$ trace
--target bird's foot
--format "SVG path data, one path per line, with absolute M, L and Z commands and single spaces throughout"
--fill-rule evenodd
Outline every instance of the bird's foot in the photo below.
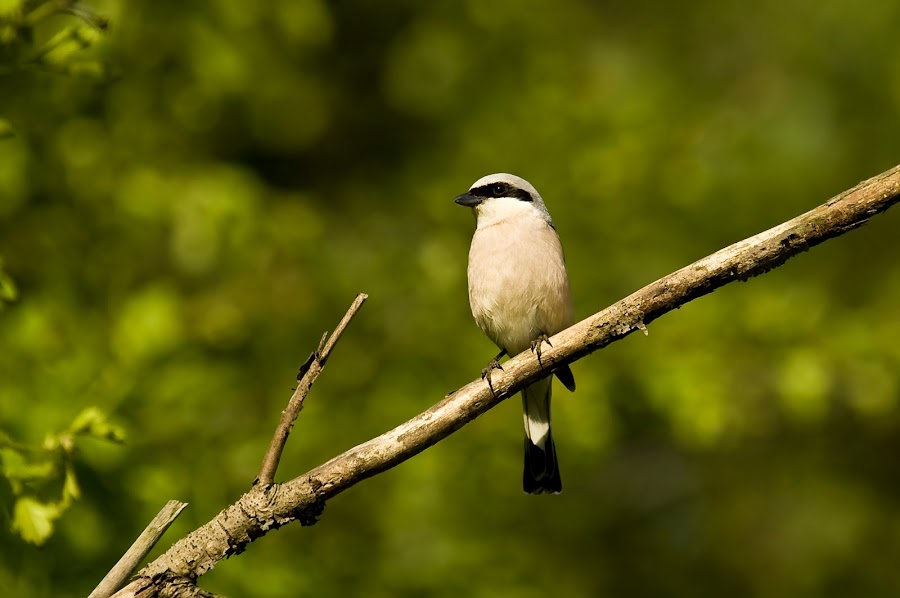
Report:
M 491 378 L 492 371 L 496 369 L 503 371 L 503 369 L 498 360 L 498 358 L 504 354 L 502 353 L 491 360 L 487 366 L 482 370 L 481 375 L 482 379 L 486 381 L 490 389 L 492 394 L 496 394 L 493 388 Z
M 541 345 L 545 343 L 552 347 L 547 334 L 540 334 L 531 344 L 531 350 L 536 356 L 538 360 L 539 364 L 543 369 L 543 365 L 541 361 Z

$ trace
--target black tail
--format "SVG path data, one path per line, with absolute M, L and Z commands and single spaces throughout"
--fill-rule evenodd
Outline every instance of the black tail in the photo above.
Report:
M 536 494 L 548 493 L 557 494 L 561 492 L 562 488 L 554 442 L 551 434 L 547 434 L 544 450 L 534 444 L 526 437 L 525 442 L 525 454 L 523 480 L 523 486 L 525 493 Z

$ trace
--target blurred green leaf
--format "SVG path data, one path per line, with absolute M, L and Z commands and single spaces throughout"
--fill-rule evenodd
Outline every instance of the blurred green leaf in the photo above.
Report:
M 55 521 L 60 516 L 61 510 L 57 504 L 41 502 L 31 497 L 21 497 L 15 501 L 12 520 L 12 529 L 26 541 L 36 545 L 41 545 L 52 535 Z
M 49 64 L 60 65 L 70 60 L 75 53 L 89 47 L 98 37 L 96 30 L 84 25 L 71 25 L 62 29 L 37 50 L 36 56 L 44 62 Z
M 57 469 L 55 463 L 47 460 L 43 460 L 35 462 L 29 461 L 22 452 L 9 448 L 0 448 L 0 461 L 2 459 L 3 475 L 11 480 L 22 481 L 47 480 L 51 478 L 55 474 Z
M 53 524 L 82 494 L 73 464 L 78 437 L 90 437 L 122 443 L 125 435 L 121 427 L 110 422 L 106 413 L 96 406 L 84 408 L 75 418 L 67 431 L 55 434 L 51 433 L 46 434 L 40 450 L 19 447 L 4 433 L 0 433 L 0 463 L 3 475 L 9 483 L 15 497 L 13 529 L 28 542 L 42 544 L 53 532 Z M 52 503 L 37 497 L 58 492 L 59 500 Z
M 70 432 L 74 435 L 84 435 L 119 443 L 125 442 L 125 433 L 122 427 L 109 421 L 107 414 L 99 408 L 95 406 L 91 406 L 86 408 L 77 415 L 70 427 Z
M 80 488 L 74 472 L 71 467 L 67 467 L 65 472 L 64 483 L 62 493 L 61 508 L 65 509 L 71 506 L 72 502 L 80 498 L 81 494 Z

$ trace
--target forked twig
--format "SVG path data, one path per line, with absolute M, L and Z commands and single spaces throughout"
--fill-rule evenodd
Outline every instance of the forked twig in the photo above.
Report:
M 331 352 L 342 334 L 368 297 L 365 293 L 360 293 L 355 299 L 333 333 L 329 337 L 327 331 L 323 336 L 316 350 L 299 369 L 298 376 L 298 384 L 286 407 L 265 455 L 255 483 L 265 487 L 272 484 L 287 440 L 298 416 L 303 407 L 303 403 L 313 384 L 324 367 Z

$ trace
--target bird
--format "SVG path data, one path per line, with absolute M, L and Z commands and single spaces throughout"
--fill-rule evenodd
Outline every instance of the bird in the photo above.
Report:
M 501 369 L 498 360 L 505 355 L 512 357 L 530 347 L 540 361 L 541 344 L 573 323 L 573 307 L 562 245 L 544 201 L 533 185 L 524 179 L 508 173 L 495 173 L 480 178 L 464 193 L 455 198 L 455 203 L 474 210 L 476 227 L 469 250 L 467 271 L 469 303 L 475 322 L 501 351 L 483 371 L 482 376 L 491 385 L 490 373 L 494 369 Z M 551 412 L 552 377 L 547 377 L 525 388 L 522 393 L 525 435 L 525 456 L 522 488 L 529 494 L 560 494 L 562 486 L 555 445 L 551 431 Z M 575 380 L 567 364 L 554 369 L 554 374 L 571 391 L 575 391 Z

